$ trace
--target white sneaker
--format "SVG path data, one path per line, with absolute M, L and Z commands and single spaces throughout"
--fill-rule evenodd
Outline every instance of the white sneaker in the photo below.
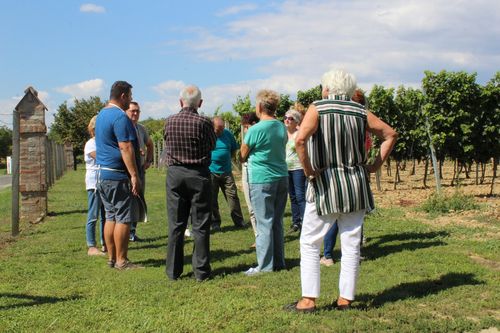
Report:
M 333 259 L 325 258 L 327 257 L 322 257 L 320 260 L 320 264 L 328 267 L 333 265 L 334 263 Z
M 252 267 L 247 270 L 248 271 L 242 272 L 247 276 L 252 276 L 256 275 L 260 273 L 260 271 L 258 267 L 252 268 L 254 267 Z
M 191 237 L 191 233 L 189 229 L 187 228 L 184 233 L 185 237 Z

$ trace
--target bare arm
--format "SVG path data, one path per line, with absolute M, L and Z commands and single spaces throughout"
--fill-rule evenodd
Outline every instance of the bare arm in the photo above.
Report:
M 88 154 L 91 158 L 95 160 L 96 158 L 96 151 L 93 151 Z
M 134 148 L 131 141 L 127 141 L 125 142 L 118 142 L 122 158 L 129 173 L 131 177 L 132 193 L 135 195 L 139 195 L 141 186 L 140 181 L 138 177 L 138 173 L 135 158 Z
M 149 139 L 146 143 L 147 151 L 146 155 L 146 159 L 144 167 L 144 169 L 148 169 L 150 166 L 153 160 L 154 144 L 150 137 Z
M 249 153 L 250 153 L 250 149 L 248 145 L 244 143 L 241 144 L 240 153 L 240 162 L 243 163 L 247 161 Z
M 315 176 L 317 175 L 318 170 L 313 170 L 309 157 L 306 144 L 308 139 L 317 131 L 319 120 L 319 115 L 315 106 L 312 103 L 309 107 L 301 124 L 299 131 L 295 140 L 295 147 L 300 161 L 303 167 L 304 172 L 306 177 Z
M 398 133 L 387 124 L 377 117 L 372 112 L 368 111 L 367 114 L 367 130 L 374 135 L 379 138 L 382 142 L 379 153 L 376 158 L 373 164 L 367 166 L 367 170 L 372 173 L 377 171 L 382 165 L 389 156 L 396 142 L 398 135 Z

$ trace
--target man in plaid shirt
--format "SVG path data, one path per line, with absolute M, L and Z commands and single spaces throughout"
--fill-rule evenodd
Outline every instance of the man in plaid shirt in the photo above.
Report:
M 168 167 L 166 184 L 167 196 L 167 211 L 169 227 L 166 264 L 166 275 L 173 280 L 179 278 L 183 271 L 184 249 L 184 235 L 189 217 L 191 212 L 192 232 L 194 240 L 194 246 L 192 258 L 192 264 L 195 277 L 199 282 L 209 278 L 211 274 L 209 244 L 211 217 L 211 184 L 209 166 L 211 162 L 211 152 L 215 146 L 216 138 L 212 121 L 208 118 L 198 114 L 198 108 L 202 105 L 201 93 L 198 87 L 191 85 L 183 89 L 180 95 L 180 102 L 182 109 L 179 113 L 167 118 L 164 130 L 166 157 L 166 163 Z

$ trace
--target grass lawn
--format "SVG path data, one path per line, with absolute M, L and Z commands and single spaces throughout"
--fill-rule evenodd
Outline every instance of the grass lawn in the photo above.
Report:
M 221 195 L 222 232 L 211 235 L 212 266 L 214 279 L 198 284 L 192 276 L 191 263 L 192 239 L 186 242 L 184 275 L 179 281 L 171 282 L 165 276 L 165 260 L 167 227 L 165 205 L 165 174 L 155 170 L 148 173 L 146 198 L 148 202 L 150 222 L 138 226 L 138 235 L 145 241 L 130 244 L 129 258 L 147 269 L 121 272 L 106 267 L 106 258 L 87 257 L 85 244 L 86 194 L 84 187 L 84 170 L 69 171 L 49 192 L 49 215 L 42 224 L 34 226 L 23 225 L 21 234 L 15 242 L 7 235 L 10 229 L 10 190 L 0 191 L 0 314 L 0 332 L 56 331 L 89 332 L 105 331 L 122 332 L 356 332 L 477 332 L 484 328 L 500 327 L 500 245 L 498 232 L 499 220 L 477 218 L 472 228 L 448 224 L 426 224 L 406 216 L 405 208 L 380 209 L 366 219 L 365 236 L 369 239 L 361 253 L 367 258 L 362 262 L 358 288 L 358 297 L 353 310 L 344 312 L 329 310 L 328 305 L 337 297 L 339 264 L 321 268 L 322 296 L 319 301 L 320 311 L 313 315 L 300 315 L 284 312 L 281 307 L 300 298 L 299 247 L 298 233 L 289 232 L 290 214 L 288 209 L 285 216 L 286 260 L 288 270 L 248 277 L 240 273 L 256 263 L 254 250 L 249 247 L 254 241 L 251 229 L 234 230 Z

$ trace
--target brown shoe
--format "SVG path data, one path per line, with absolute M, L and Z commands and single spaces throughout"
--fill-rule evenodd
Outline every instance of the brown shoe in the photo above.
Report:
M 256 243 L 254 243 L 249 247 L 252 248 L 256 248 Z
M 144 269 L 145 267 L 141 265 L 132 263 L 131 261 L 127 260 L 123 262 L 123 263 L 119 265 L 115 263 L 114 268 L 118 269 L 119 270 L 123 270 L 140 269 Z

